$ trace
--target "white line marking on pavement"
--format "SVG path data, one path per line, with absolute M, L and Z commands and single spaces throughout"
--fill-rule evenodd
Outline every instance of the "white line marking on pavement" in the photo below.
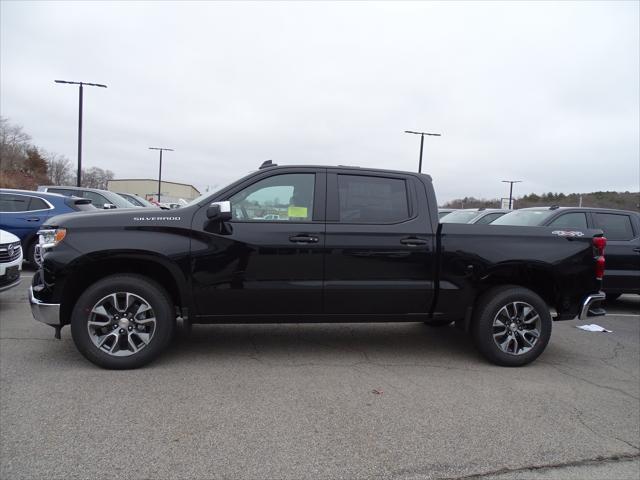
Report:
M 640 314 L 632 314 L 614 313 L 607 313 L 606 316 L 614 316 L 635 317 L 639 318 L 640 316 Z

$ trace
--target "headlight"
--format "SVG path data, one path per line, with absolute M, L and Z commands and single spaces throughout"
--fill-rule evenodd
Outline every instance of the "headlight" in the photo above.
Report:
M 62 228 L 55 229 L 43 229 L 38 232 L 39 238 L 39 244 L 41 248 L 45 249 L 52 248 L 64 239 L 66 235 L 66 229 Z

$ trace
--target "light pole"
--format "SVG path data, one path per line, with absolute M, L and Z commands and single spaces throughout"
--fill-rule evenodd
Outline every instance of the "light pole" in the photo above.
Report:
M 78 155 L 77 178 L 77 186 L 80 187 L 81 185 L 82 157 L 82 128 L 83 106 L 83 85 L 105 88 L 108 86 L 101 84 L 90 83 L 84 82 L 79 82 L 60 80 L 54 80 L 55 83 L 79 85 L 79 106 L 78 129 Z
M 159 166 L 158 187 L 158 203 L 160 203 L 161 193 L 161 183 L 162 163 L 162 159 L 163 151 L 174 151 L 173 149 L 161 147 L 149 147 L 149 149 L 154 150 L 159 150 L 160 154 L 159 159 Z
M 510 185 L 509 204 L 509 208 L 511 211 L 513 203 L 513 184 L 516 183 L 520 183 L 523 181 L 517 180 L 502 180 L 503 183 L 509 183 Z
M 441 136 L 441 134 L 433 133 L 422 132 L 410 131 L 405 131 L 405 133 L 412 134 L 420 135 L 421 137 L 420 145 L 419 164 L 418 172 L 421 173 L 422 163 L 423 150 L 424 138 L 425 135 L 430 136 Z

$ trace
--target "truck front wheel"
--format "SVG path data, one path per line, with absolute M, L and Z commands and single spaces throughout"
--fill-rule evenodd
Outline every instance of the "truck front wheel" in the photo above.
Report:
M 471 332 L 477 348 L 489 361 L 502 366 L 521 366 L 529 363 L 535 359 L 543 352 L 547 345 L 551 335 L 552 323 L 549 308 L 544 300 L 531 290 L 516 286 L 504 286 L 488 290 L 479 300 L 475 309 Z
M 72 312 L 71 323 L 71 330 L 74 343 L 83 356 L 93 363 L 104 368 L 115 369 L 128 369 L 140 367 L 155 359 L 169 344 L 175 328 L 175 311 L 169 296 L 165 290 L 155 282 L 143 276 L 127 274 L 120 274 L 107 277 L 95 283 L 82 293 Z

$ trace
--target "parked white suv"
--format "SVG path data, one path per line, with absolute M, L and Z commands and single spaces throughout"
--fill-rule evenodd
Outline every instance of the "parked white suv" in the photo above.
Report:
M 20 272 L 22 268 L 23 255 L 20 241 L 18 237 L 4 230 L 0 230 L 0 292 L 16 286 L 20 283 Z

